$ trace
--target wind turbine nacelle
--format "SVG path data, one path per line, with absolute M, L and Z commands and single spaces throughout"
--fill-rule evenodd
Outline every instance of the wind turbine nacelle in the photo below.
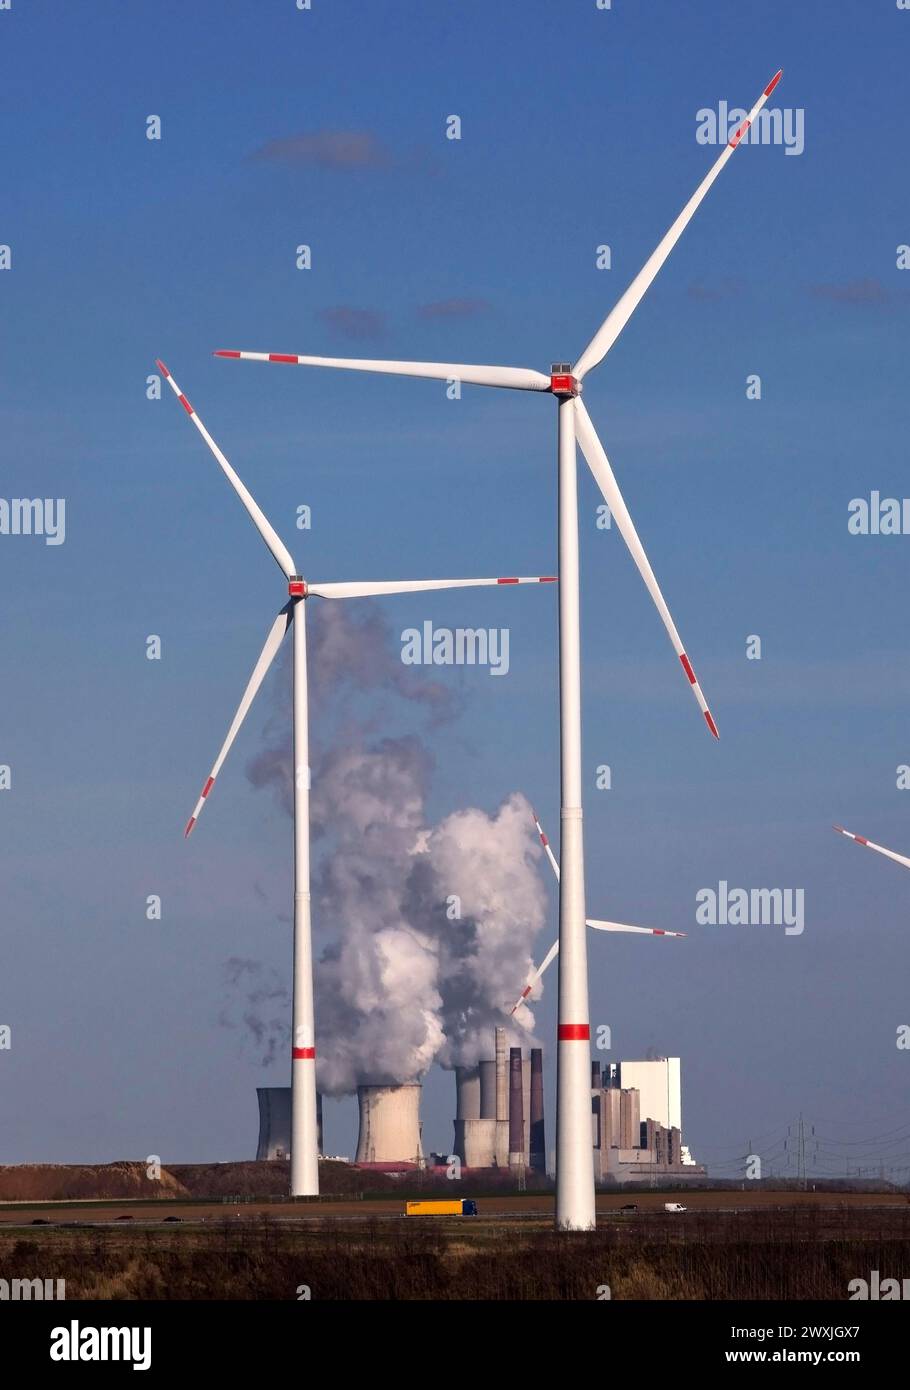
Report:
M 572 374 L 572 367 L 570 363 L 555 363 L 551 365 L 550 384 L 550 391 L 556 396 L 577 396 L 580 392 L 580 385 Z
M 307 597 L 307 586 L 303 578 L 295 575 L 291 577 L 288 583 L 288 592 L 291 597 Z

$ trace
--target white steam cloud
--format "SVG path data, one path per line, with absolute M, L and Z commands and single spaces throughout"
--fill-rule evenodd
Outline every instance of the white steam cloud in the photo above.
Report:
M 527 800 L 514 792 L 492 816 L 477 807 L 457 811 L 434 825 L 428 822 L 425 800 L 433 762 L 419 737 L 380 735 L 380 723 L 392 724 L 389 698 L 417 702 L 434 725 L 453 714 L 455 702 L 446 687 L 411 676 L 397 659 L 390 633 L 375 604 L 321 605 L 310 625 L 313 728 L 333 722 L 331 738 L 312 753 L 311 823 L 324 848 L 312 881 L 316 939 L 329 937 L 315 968 L 318 1085 L 325 1094 L 347 1094 L 364 1082 L 389 1083 L 418 1080 L 435 1060 L 448 1068 L 492 1055 L 492 1028 L 507 1025 L 513 1045 L 528 1045 L 533 1018 L 524 1006 L 511 1021 L 507 1013 L 527 981 L 535 939 L 545 924 L 547 897 L 536 866 L 541 854 Z M 290 753 L 286 721 L 282 718 L 274 737 L 247 769 L 254 786 L 272 785 L 290 811 Z M 248 995 L 243 1012 L 244 1024 L 263 1023 Z M 359 694 L 369 695 L 369 715 L 358 717 L 351 707 Z

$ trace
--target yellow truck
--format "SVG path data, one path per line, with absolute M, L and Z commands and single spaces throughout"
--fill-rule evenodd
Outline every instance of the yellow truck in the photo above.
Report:
M 477 1216 L 477 1206 L 476 1201 L 469 1199 L 455 1199 L 453 1200 L 431 1200 L 409 1201 L 406 1204 L 405 1216 Z

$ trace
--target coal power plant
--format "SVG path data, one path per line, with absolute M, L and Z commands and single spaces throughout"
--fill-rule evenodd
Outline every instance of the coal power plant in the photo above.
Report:
M 455 1156 L 465 1172 L 485 1171 L 523 1183 L 527 1175 L 546 1177 L 548 1171 L 545 1124 L 543 1051 L 533 1047 L 526 1057 L 520 1047 L 507 1047 L 506 1029 L 495 1028 L 491 1058 L 455 1068 L 454 1144 L 452 1153 L 425 1155 L 420 1114 L 422 1084 L 360 1084 L 357 1089 L 359 1127 L 354 1164 L 363 1169 L 403 1175 L 418 1170 L 447 1168 Z M 662 1176 L 677 1179 L 704 1178 L 706 1169 L 696 1164 L 681 1138 L 681 1059 L 667 1057 L 604 1063 L 591 1061 L 592 1161 L 597 1184 L 654 1180 Z M 257 1159 L 286 1161 L 290 1155 L 290 1087 L 258 1089 L 260 1125 Z M 322 1095 L 318 1097 L 319 1153 L 324 1154 L 322 1134 Z
M 523 1058 L 521 1049 L 512 1047 L 507 1053 L 505 1029 L 495 1029 L 493 1060 L 481 1060 L 475 1067 L 455 1067 L 456 1106 L 454 1152 L 465 1169 L 482 1169 L 546 1171 L 542 1049 L 532 1049 L 529 1058 Z

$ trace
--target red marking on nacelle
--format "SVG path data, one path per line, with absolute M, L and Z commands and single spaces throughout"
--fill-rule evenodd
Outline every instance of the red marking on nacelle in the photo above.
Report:
M 550 378 L 550 390 L 554 395 L 571 396 L 577 396 L 579 392 L 578 381 L 570 374 L 552 374 Z
M 288 591 L 290 596 L 294 596 L 307 597 L 307 587 L 305 581 L 299 580 L 290 580 L 288 586 Z
M 563 1024 L 558 1026 L 558 1041 L 589 1041 L 590 1037 L 590 1028 L 588 1024 Z

